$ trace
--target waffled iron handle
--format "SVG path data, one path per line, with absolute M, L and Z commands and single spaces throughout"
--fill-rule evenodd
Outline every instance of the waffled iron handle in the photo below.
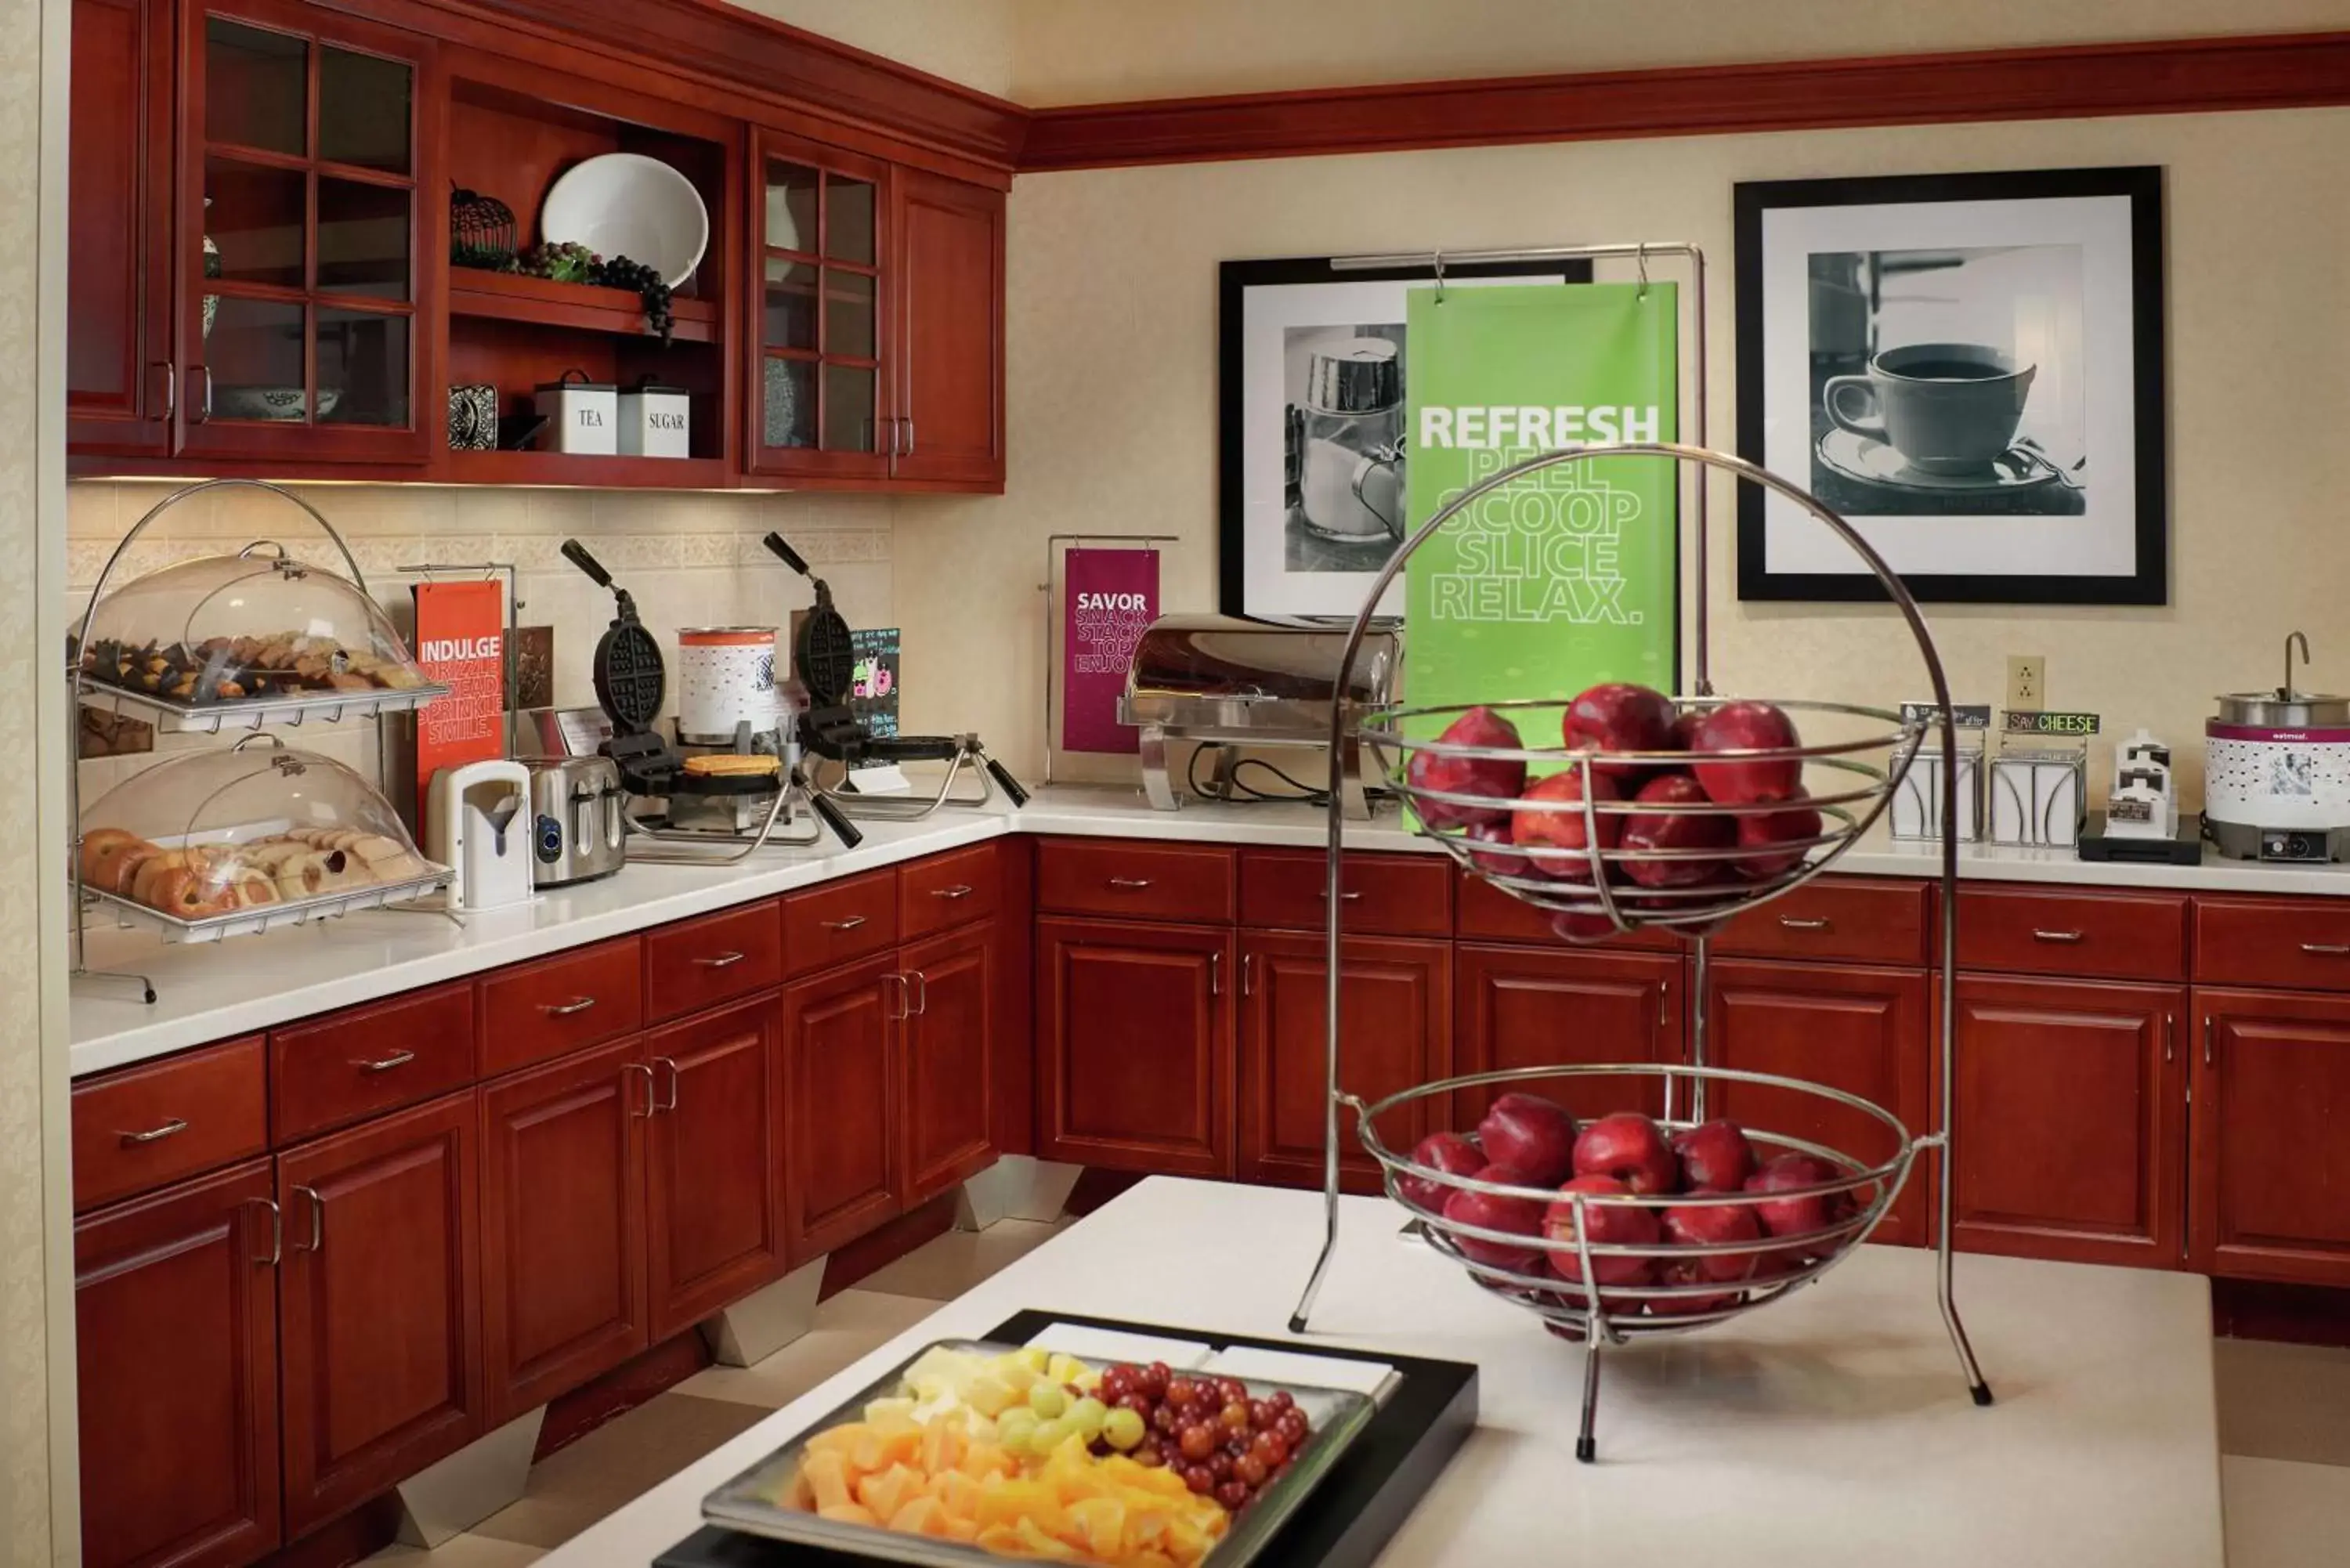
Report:
M 990 756 L 985 761 L 985 765 L 992 777 L 1011 801 L 1014 807 L 1024 806 L 1028 803 L 1029 795 L 1004 766 Z
M 796 573 L 804 576 L 810 575 L 806 561 L 777 533 L 770 532 L 764 537 L 763 544 Z
M 861 845 L 864 836 L 860 830 L 854 826 L 831 801 L 820 794 L 811 793 L 808 798 L 816 814 L 847 848 L 853 849 Z
M 611 576 L 595 557 L 575 539 L 565 539 L 560 547 L 560 553 L 599 587 L 608 588 L 613 585 Z

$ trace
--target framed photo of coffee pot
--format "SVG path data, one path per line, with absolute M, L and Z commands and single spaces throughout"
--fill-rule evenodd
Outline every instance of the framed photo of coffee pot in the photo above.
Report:
M 1761 182 L 1734 187 L 1738 438 L 1740 454 L 1800 482 L 1853 523 L 1920 601 L 2033 604 L 2159 605 L 2168 601 L 2161 169 L 2128 167 Z M 1871 600 L 1885 595 L 1857 557 L 1789 503 L 1742 485 L 1737 535 L 1739 597 L 1752 600 Z

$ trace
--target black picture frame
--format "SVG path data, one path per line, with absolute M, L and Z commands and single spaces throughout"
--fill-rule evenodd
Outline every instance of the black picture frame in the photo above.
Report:
M 1329 257 L 1300 257 L 1224 261 L 1219 265 L 1219 611 L 1231 616 L 1247 616 L 1250 598 L 1245 542 L 1247 531 L 1244 305 L 1251 291 L 1261 289 L 1308 289 L 1319 286 L 1385 282 L 1433 285 L 1437 276 L 1432 252 L 1428 264 L 1383 268 L 1339 269 Z M 1587 260 L 1550 260 L 1470 265 L 1446 263 L 1443 275 L 1447 281 L 1492 278 L 1546 278 L 1578 284 L 1592 281 L 1592 265 Z M 1333 603 L 1326 615 L 1287 617 L 1283 618 L 1350 620 L 1360 607 L 1358 600 L 1341 607 Z
M 1737 436 L 1739 455 L 1763 463 L 1772 410 L 1767 399 L 1773 367 L 1763 358 L 1768 304 L 1763 229 L 1765 213 L 1786 210 L 1943 202 L 2115 197 L 2128 202 L 2131 300 L 2129 385 L 2134 395 L 2126 469 L 2134 480 L 2133 570 L 2126 574 L 1902 572 L 1902 585 L 1921 602 L 2036 605 L 2159 606 L 2168 603 L 2168 569 L 2166 323 L 2163 170 L 2158 165 L 1750 182 L 1734 186 Z M 1855 557 L 1855 574 L 1772 570 L 1766 556 L 1766 495 L 1753 485 L 1740 486 L 1737 545 L 1737 597 L 1756 601 L 1886 602 L 1888 595 Z M 1856 514 L 1851 519 L 1866 533 L 1869 517 Z

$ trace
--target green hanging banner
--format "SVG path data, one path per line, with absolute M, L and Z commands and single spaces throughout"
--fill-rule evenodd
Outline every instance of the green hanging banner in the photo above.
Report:
M 1665 458 L 1614 457 L 1548 469 L 1502 486 L 1450 522 L 1407 563 L 1405 698 L 1412 707 L 1442 706 L 1518 699 L 1567 700 L 1595 682 L 1628 680 L 1670 692 L 1678 689 L 1678 465 Z M 1677 440 L 1677 294 L 1671 283 L 1553 286 L 1411 290 L 1408 296 L 1408 521 L 1414 529 L 1472 483 L 1535 454 L 1566 445 Z M 1558 734 L 1528 731 L 1527 745 L 1558 745 Z

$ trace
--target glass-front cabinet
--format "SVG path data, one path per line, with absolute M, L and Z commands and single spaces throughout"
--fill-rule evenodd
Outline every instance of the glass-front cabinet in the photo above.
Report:
M 222 455 L 349 462 L 424 462 L 430 419 L 425 257 L 438 254 L 446 202 L 425 155 L 424 80 L 432 57 L 428 40 L 279 0 L 183 10 L 178 234 L 180 332 L 189 379 L 180 397 L 181 450 Z
M 748 442 L 751 470 L 763 474 L 886 478 L 899 429 L 891 410 L 886 340 L 889 166 L 763 130 L 754 138 L 753 212 L 759 246 L 751 281 L 755 344 Z

